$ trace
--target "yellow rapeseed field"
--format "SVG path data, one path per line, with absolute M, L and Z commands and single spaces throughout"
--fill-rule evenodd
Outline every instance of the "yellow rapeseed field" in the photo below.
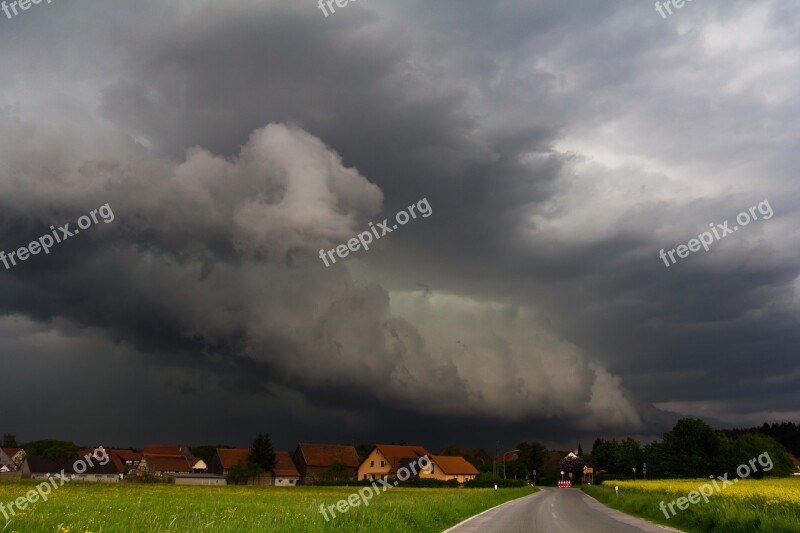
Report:
M 767 478 L 762 480 L 748 479 L 741 479 L 723 488 L 723 482 L 716 480 L 720 491 L 715 491 L 714 496 L 742 500 L 750 500 L 757 499 L 768 505 L 779 505 L 786 504 L 800 506 L 800 475 L 790 478 Z M 699 487 L 707 483 L 713 485 L 710 479 L 700 479 L 675 480 L 621 481 L 607 481 L 602 484 L 609 486 L 619 485 L 620 490 L 630 490 L 646 492 L 664 492 L 684 497 L 689 491 L 697 491 Z

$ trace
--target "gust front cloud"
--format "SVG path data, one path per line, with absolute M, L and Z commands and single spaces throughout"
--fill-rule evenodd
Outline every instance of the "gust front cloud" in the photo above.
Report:
M 640 427 L 643 422 L 615 376 L 586 359 L 577 347 L 552 335 L 532 311 L 516 306 L 482 302 L 463 295 L 391 292 L 376 283 L 356 282 L 348 268 L 326 269 L 320 266 L 316 252 L 348 238 L 382 211 L 383 192 L 356 169 L 346 167 L 337 153 L 298 126 L 274 123 L 253 132 L 236 157 L 225 158 L 198 147 L 188 150 L 182 163 L 159 159 L 128 139 L 112 136 L 91 145 L 31 126 L 23 138 L 0 125 L 0 203 L 3 240 L 14 241 L 64 215 L 73 215 L 97 203 L 114 205 L 115 224 L 98 230 L 73 246 L 64 246 L 60 259 L 49 257 L 36 269 L 4 273 L 0 285 L 8 296 L 1 310 L 47 320 L 59 317 L 105 331 L 109 337 L 139 343 L 143 326 L 160 331 L 148 341 L 165 343 L 157 350 L 162 358 L 176 340 L 217 358 L 243 359 L 255 363 L 263 387 L 292 386 L 313 399 L 317 391 L 347 391 L 370 403 L 392 402 L 418 412 L 482 416 L 518 421 L 531 417 L 554 417 L 576 420 L 580 427 Z M 22 296 L 29 292 L 47 293 L 49 298 L 35 302 Z M 159 359 L 154 364 L 168 366 L 171 361 Z

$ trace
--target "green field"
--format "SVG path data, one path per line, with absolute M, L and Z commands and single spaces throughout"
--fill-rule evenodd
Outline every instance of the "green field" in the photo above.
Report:
M 97 484 L 72 482 L 52 493 L 48 502 L 37 502 L 4 525 L 5 519 L 0 513 L 0 533 L 25 532 L 87 533 L 116 532 L 207 531 L 236 533 L 273 531 L 280 532 L 439 532 L 481 511 L 534 492 L 534 488 L 494 489 L 445 489 L 393 488 L 373 497 L 369 507 L 360 506 L 351 509 L 327 523 L 319 511 L 320 504 L 334 504 L 357 491 L 359 487 L 306 487 L 284 488 L 260 487 L 191 487 L 167 485 L 119 484 Z M 7 503 L 23 495 L 34 487 L 36 483 L 23 481 L 2 481 L 0 485 L 0 502 Z
M 765 533 L 797 533 L 800 529 L 800 478 L 768 478 L 763 480 L 745 479 L 709 497 L 709 501 L 692 504 L 682 511 L 674 507 L 676 514 L 667 519 L 659 507 L 660 502 L 670 503 L 707 483 L 709 479 L 683 480 L 619 481 L 604 482 L 603 486 L 581 487 L 584 491 L 610 507 L 688 532 Z M 619 485 L 621 493 L 618 497 L 613 490 L 613 485 Z

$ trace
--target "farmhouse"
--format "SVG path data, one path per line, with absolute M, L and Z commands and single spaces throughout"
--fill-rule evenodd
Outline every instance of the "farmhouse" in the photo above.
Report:
M 296 486 L 300 478 L 300 474 L 293 462 L 291 454 L 287 451 L 275 451 L 276 463 L 273 476 L 267 475 L 254 479 L 249 480 L 247 484 L 267 484 L 277 486 Z M 247 448 L 232 448 L 228 449 L 218 448 L 211 462 L 210 471 L 222 476 L 228 476 L 232 468 L 238 466 L 242 467 L 246 465 L 251 451 Z
M 209 470 L 214 473 L 223 476 L 228 476 L 232 468 L 237 466 L 244 467 L 249 459 L 250 450 L 247 448 L 217 448 L 214 456 L 212 459 Z
M 145 448 L 142 453 L 143 456 L 138 468 L 140 472 L 158 475 L 181 473 L 203 473 L 207 471 L 207 466 L 204 461 L 193 456 L 188 446 L 184 445 L 150 445 Z
M 111 449 L 109 452 L 117 456 L 126 467 L 126 470 L 137 469 L 142 459 L 143 455 L 141 452 L 136 452 L 131 450 L 119 449 Z
M 291 454 L 287 451 L 276 451 L 276 465 L 274 469 L 274 476 L 273 481 L 275 486 L 296 486 L 299 482 L 300 478 L 300 474 L 293 462 Z
M 354 479 L 359 465 L 358 455 L 353 445 L 333 445 L 300 443 L 293 455 L 293 461 L 300 475 L 300 482 L 304 484 L 312 484 L 318 481 L 331 478 L 346 479 Z

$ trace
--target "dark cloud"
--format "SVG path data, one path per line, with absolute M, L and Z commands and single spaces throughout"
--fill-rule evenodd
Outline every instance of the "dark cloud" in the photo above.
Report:
M 353 5 L 326 19 L 312 3 L 142 2 L 135 8 L 80 1 L 31 11 L 0 39 L 16 52 L 0 59 L 9 81 L 0 91 L 0 247 L 9 251 L 108 202 L 116 217 L 0 275 L 0 348 L 5 366 L 21 378 L 0 392 L 4 404 L 24 398 L 37 423 L 17 412 L 5 420 L 24 438 L 49 435 L 144 444 L 145 440 L 245 441 L 265 428 L 286 448 L 298 440 L 412 440 L 431 445 L 536 438 L 555 446 L 600 434 L 654 436 L 682 413 L 701 413 L 717 423 L 738 424 L 796 417 L 791 376 L 796 374 L 797 247 L 794 239 L 797 90 L 791 74 L 799 42 L 785 22 L 799 13 L 781 2 L 692 5 L 665 21 L 652 10 L 620 3 L 485 3 L 467 8 L 456 2 Z M 658 255 L 767 198 L 776 214 L 666 269 Z M 425 197 L 434 215 L 414 222 L 328 269 L 316 256 Z M 120 423 L 64 422 L 62 410 L 90 410 Z M 54 382 L 35 398 L 29 384 Z M 131 422 L 154 410 L 146 428 Z

